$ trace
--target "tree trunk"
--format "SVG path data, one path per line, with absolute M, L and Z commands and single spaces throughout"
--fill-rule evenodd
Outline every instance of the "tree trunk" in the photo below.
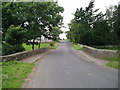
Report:
M 34 43 L 35 39 L 33 39 L 32 46 L 32 50 L 34 50 Z
M 41 41 L 41 37 L 40 36 L 40 41 L 38 47 L 39 49 L 40 47 Z

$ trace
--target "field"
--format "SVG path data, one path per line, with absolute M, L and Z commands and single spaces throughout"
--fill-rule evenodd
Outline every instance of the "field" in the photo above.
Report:
M 32 45 L 30 44 L 31 45 L 26 45 L 24 42 L 23 47 L 24 47 L 26 51 L 31 50 L 32 50 Z M 44 48 L 50 46 L 50 43 L 41 43 L 40 46 L 40 48 Z M 38 49 L 38 45 L 35 45 L 34 48 L 37 49 Z

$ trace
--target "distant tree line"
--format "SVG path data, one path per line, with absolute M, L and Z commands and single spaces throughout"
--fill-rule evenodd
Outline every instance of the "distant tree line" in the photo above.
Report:
M 82 44 L 91 45 L 114 45 L 112 44 L 116 45 L 120 44 L 120 5 L 118 6 L 114 5 L 116 6 L 110 6 L 110 7 L 106 9 L 106 13 L 104 14 L 101 12 L 99 12 L 99 9 L 94 10 L 94 1 L 93 1 L 89 3 L 88 8 L 87 6 L 84 10 L 83 8 L 77 9 L 74 15 L 74 19 L 71 20 L 71 23 L 69 23 L 69 27 L 70 31 L 65 32 L 67 33 L 67 38 L 71 40 L 73 42 Z
M 63 24 L 62 21 L 63 21 L 63 17 L 61 15 L 62 12 L 63 14 L 64 8 L 57 5 L 59 4 L 56 2 L 27 2 L 29 3 L 21 2 L 3 2 L 2 5 L 2 33 L 3 31 L 2 37 L 3 55 L 11 54 L 14 53 L 26 50 L 22 47 L 23 42 L 24 43 L 28 43 L 28 41 L 32 40 L 32 42 L 28 44 L 32 44 L 32 49 L 34 49 L 35 41 L 35 40 L 39 38 L 41 42 L 41 37 L 42 35 L 47 38 L 50 39 L 55 40 L 55 41 L 59 38 L 59 34 L 63 32 L 60 29 Z M 39 46 L 40 48 L 40 45 Z

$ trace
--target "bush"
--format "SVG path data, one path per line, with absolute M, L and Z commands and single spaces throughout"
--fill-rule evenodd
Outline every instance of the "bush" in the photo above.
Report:
M 49 46 L 54 47 L 54 43 L 53 42 L 49 44 L 51 45 Z
M 25 51 L 25 50 L 21 45 L 13 46 L 7 43 L 5 43 L 4 45 L 3 43 L 2 50 L 2 55 L 7 55 L 19 52 Z
M 10 44 L 6 43 L 2 45 L 2 55 L 6 55 L 14 53 L 14 52 L 13 48 Z
M 25 34 L 26 30 L 22 30 L 20 27 L 16 27 L 12 26 L 9 28 L 8 29 L 5 35 L 5 39 L 6 43 L 9 43 L 11 45 L 17 45 L 21 44 L 25 42 Z

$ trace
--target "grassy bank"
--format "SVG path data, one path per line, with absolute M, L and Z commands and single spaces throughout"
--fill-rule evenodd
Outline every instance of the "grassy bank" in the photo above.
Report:
M 20 88 L 24 82 L 24 81 L 32 70 L 34 66 L 34 64 L 31 64 L 20 61 L 9 61 L 7 62 L 3 62 L 2 65 L 2 88 Z
M 119 60 L 120 62 L 120 57 L 108 57 L 104 58 L 106 60 L 111 61 L 105 65 L 107 65 L 107 66 L 117 69 L 119 68 L 120 70 Z
M 77 50 L 82 50 L 83 46 L 79 44 L 78 44 L 72 42 L 72 46 Z

